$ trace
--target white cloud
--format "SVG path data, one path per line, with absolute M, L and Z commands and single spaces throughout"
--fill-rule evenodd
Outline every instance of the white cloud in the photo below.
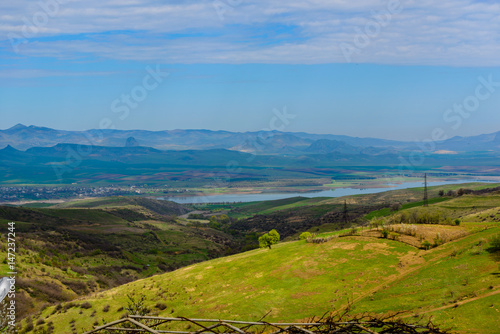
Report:
M 331 63 L 348 61 L 341 51 L 341 45 L 350 45 L 357 49 L 351 56 L 352 62 L 367 63 L 469 66 L 500 66 L 500 3 L 466 0 L 401 0 L 402 12 L 390 15 L 387 25 L 382 26 L 361 45 L 363 30 L 377 28 L 374 13 L 387 12 L 389 0 L 293 0 L 287 1 L 243 0 L 239 1 L 215 0 L 225 4 L 223 18 L 219 17 L 212 0 L 182 1 L 131 0 L 127 1 L 109 0 L 40 0 L 40 3 L 52 4 L 48 11 L 33 1 L 19 0 L 0 3 L 0 34 L 4 36 L 0 46 L 8 53 L 10 49 L 9 33 L 18 36 L 17 44 L 24 39 L 23 31 L 31 33 L 25 44 L 18 44 L 20 55 L 68 58 L 83 55 L 118 59 L 175 63 Z M 36 21 L 44 19 L 44 15 L 48 19 L 37 26 Z M 230 3 L 240 4 L 231 7 Z
M 46 77 L 71 76 L 81 77 L 82 76 L 107 76 L 113 74 L 117 74 L 118 72 L 81 72 L 59 71 L 46 70 L 34 69 L 9 69 L 11 68 L 0 71 L 0 78 L 13 79 L 37 78 Z

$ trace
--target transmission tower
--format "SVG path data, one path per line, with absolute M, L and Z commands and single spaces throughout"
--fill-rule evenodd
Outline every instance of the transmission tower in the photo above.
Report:
M 344 201 L 343 218 L 345 225 L 346 227 L 348 224 L 348 219 L 347 204 L 345 199 Z
M 427 180 L 427 175 L 425 172 L 424 177 L 424 195 L 423 202 L 424 207 L 427 207 L 428 205 L 428 197 Z

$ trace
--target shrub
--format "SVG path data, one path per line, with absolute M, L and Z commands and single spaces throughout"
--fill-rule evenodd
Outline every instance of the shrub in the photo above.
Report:
M 401 203 L 393 203 L 392 205 L 391 203 L 390 210 L 394 212 L 396 211 L 399 211 L 402 207 Z
M 429 242 L 430 241 L 424 240 L 421 245 L 425 250 L 426 250 L 430 249 L 431 245 L 431 243 Z
M 88 302 L 85 302 L 81 304 L 80 307 L 84 309 L 89 309 L 93 306 Z
M 395 240 L 399 240 L 399 238 L 400 234 L 396 232 L 393 232 L 389 233 L 389 238 Z
M 145 305 L 145 297 L 146 296 L 142 295 L 139 300 L 136 300 L 133 295 L 127 295 L 128 299 L 128 304 L 126 308 L 125 309 L 130 313 L 128 314 L 144 316 L 148 314 L 150 311 Z
M 158 303 L 155 305 L 155 309 L 156 308 L 160 310 L 165 310 L 167 308 L 166 304 L 162 303 Z
M 34 328 L 34 326 L 30 318 L 26 323 L 26 326 L 22 329 L 26 332 L 32 331 Z
M 300 234 L 299 239 L 300 240 L 305 240 L 311 237 L 312 236 L 310 232 L 304 232 Z
M 384 228 L 381 232 L 383 238 L 387 238 L 389 234 L 389 231 L 388 230 Z
M 101 249 L 97 249 L 93 250 L 90 254 L 90 256 L 96 256 L 102 254 L 102 253 Z
M 322 237 L 318 237 L 306 239 L 307 242 L 310 243 L 319 244 L 327 242 L 333 239 L 333 238 L 337 238 L 340 236 L 336 235 L 333 235 L 335 236 Z
M 435 238 L 433 239 L 434 243 L 434 245 L 432 246 L 436 247 L 442 244 L 443 244 L 443 239 L 442 241 L 440 233 L 437 233 Z
M 489 247 L 490 245 L 489 250 L 493 252 L 500 252 L 500 235 L 499 233 L 490 240 Z
M 460 219 L 455 219 L 455 221 L 454 222 L 456 226 L 460 225 L 461 222 Z
M 258 238 L 259 246 L 262 248 L 268 247 L 270 249 L 273 244 L 277 244 L 280 240 L 280 236 L 278 232 L 274 229 Z

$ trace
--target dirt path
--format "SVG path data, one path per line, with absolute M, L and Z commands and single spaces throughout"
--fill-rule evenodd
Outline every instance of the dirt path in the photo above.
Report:
M 384 286 L 389 285 L 423 268 L 436 261 L 446 257 L 450 255 L 452 251 L 447 252 L 443 252 L 443 254 L 438 255 L 426 261 L 419 265 L 400 271 L 400 273 L 393 278 L 389 278 L 373 288 L 355 298 L 347 304 L 342 305 L 335 313 L 336 314 L 346 309 L 350 306 L 363 299 L 384 288 Z M 428 254 L 438 250 L 438 247 L 428 251 L 420 251 L 414 255 L 418 256 L 426 253 Z
M 449 305 L 436 308 L 427 310 L 422 312 L 416 312 L 410 315 L 406 315 L 401 317 L 404 318 L 411 317 L 415 315 L 420 315 L 425 314 L 430 312 L 439 311 L 444 309 L 453 308 L 473 301 L 491 296 L 500 293 L 500 286 L 498 286 L 494 288 L 498 290 L 496 290 L 485 294 L 480 296 L 475 297 L 465 300 L 454 303 Z

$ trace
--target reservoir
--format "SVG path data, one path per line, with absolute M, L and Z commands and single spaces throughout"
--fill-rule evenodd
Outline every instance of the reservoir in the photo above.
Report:
M 385 187 L 360 189 L 354 188 L 339 188 L 328 190 L 312 192 L 298 192 L 276 193 L 237 194 L 210 194 L 198 196 L 159 197 L 158 200 L 167 200 L 182 204 L 187 204 L 233 202 L 247 202 L 260 201 L 275 200 L 301 196 L 309 198 L 320 197 L 339 197 L 352 195 L 369 194 L 383 192 L 393 190 L 405 189 L 419 187 L 423 187 L 423 182 L 407 182 L 398 184 L 387 184 Z M 459 180 L 452 181 L 442 181 L 428 182 L 428 186 L 435 186 L 476 182 L 483 182 L 488 183 L 496 181 Z

